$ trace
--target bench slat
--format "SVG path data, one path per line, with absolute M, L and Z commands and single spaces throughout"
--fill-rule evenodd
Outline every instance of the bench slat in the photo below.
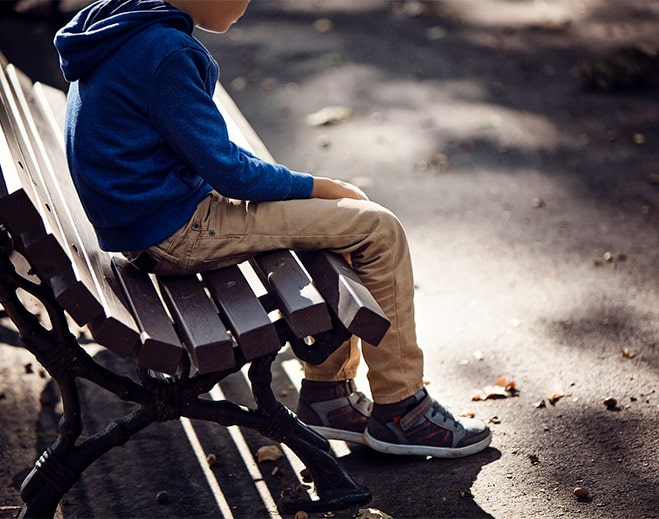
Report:
M 39 178 L 30 178 L 28 168 L 34 168 L 32 150 L 26 138 L 26 132 L 9 81 L 3 69 L 0 73 L 0 99 L 4 109 L 0 112 L 0 125 L 4 134 L 11 161 L 14 166 L 13 170 L 18 177 L 23 188 L 35 207 L 41 207 L 41 201 L 39 194 L 45 201 L 45 191 Z M 46 211 L 46 217 L 51 228 L 56 231 L 58 228 L 53 216 Z
M 82 326 L 97 318 L 104 316 L 103 308 L 83 283 L 76 279 L 72 269 L 70 259 L 52 234 L 48 234 L 31 244 L 26 252 L 26 257 L 33 258 L 38 257 L 45 258 L 39 262 L 30 261 L 39 279 L 48 279 L 48 284 L 51 288 L 57 301 L 69 314 L 78 325 Z
M 48 209 L 50 198 L 42 177 L 39 162 L 32 142 L 29 137 L 30 133 L 22 108 L 25 103 L 21 104 L 24 99 L 17 98 L 16 91 L 21 95 L 23 86 L 14 66 L 10 64 L 0 75 L 0 96 L 5 109 L 0 120 L 7 139 L 13 161 L 22 186 L 37 208 L 44 207 L 45 222 L 51 232 L 60 233 L 59 224 L 54 214 Z
M 22 188 L 2 198 L 2 218 L 11 233 L 16 249 L 23 254 L 41 278 L 53 288 L 57 300 L 78 325 L 83 325 L 97 317 L 103 310 L 82 284 L 77 281 L 70 262 L 57 242 L 46 237 L 46 231 L 41 217 L 33 204 Z M 25 129 L 16 118 L 15 112 L 11 121 L 9 115 L 11 111 L 3 112 L 1 124 L 7 138 L 6 143 L 17 164 L 18 175 L 26 177 L 28 164 L 34 167 L 34 157 L 28 160 L 21 149 L 27 149 Z M 16 109 L 15 100 L 11 99 L 11 91 L 3 75 L 2 80 L 2 100 L 5 108 Z M 34 198 L 43 200 L 47 195 L 38 182 L 30 179 Z M 49 222 L 50 228 L 57 229 L 57 221 L 47 208 L 45 213 L 50 217 Z M 39 246 L 33 246 L 38 240 Z
M 87 322 L 96 341 L 123 357 L 129 356 L 140 343 L 137 326 L 122 300 L 116 283 L 105 283 L 114 277 L 109 256 L 98 252 L 96 237 L 79 200 L 68 171 L 63 141 L 59 132 L 59 128 L 43 99 L 34 91 L 26 76 L 10 65 L 7 69 L 7 77 L 11 82 L 17 101 L 23 109 L 24 128 L 31 133 L 33 142 L 39 142 L 40 146 L 31 150 L 34 158 L 29 171 L 39 175 L 38 184 L 43 192 L 41 196 L 49 200 L 45 213 L 51 213 L 58 217 L 54 225 L 59 231 L 62 243 L 67 244 L 67 252 L 73 263 L 77 277 L 98 300 L 105 312 L 105 318 L 95 316 Z M 33 186 L 35 181 L 29 178 Z M 106 325 L 103 318 L 109 321 Z
M 307 274 L 290 251 L 286 250 L 281 250 L 263 254 L 250 259 L 250 263 L 264 285 L 274 298 L 278 308 L 296 336 L 301 338 L 330 330 L 332 326 L 331 318 L 324 300 Z
M 201 282 L 196 276 L 175 277 L 169 276 L 157 276 L 161 294 L 177 326 L 179 332 L 198 370 L 202 373 L 227 370 L 236 367 L 236 362 L 233 350 L 233 342 L 226 330 L 218 315 L 217 310 L 207 295 Z
M 46 230 L 39 214 L 23 189 L 20 189 L 8 195 L 0 198 L 0 217 L 3 221 L 11 233 L 15 249 L 22 254 L 29 245 L 40 237 L 46 234 Z
M 302 263 L 312 276 L 319 290 L 344 326 L 352 333 L 358 336 L 370 344 L 377 346 L 390 326 L 389 321 L 376 301 L 357 275 L 342 257 L 325 251 L 301 251 L 297 253 Z
M 180 339 L 175 332 L 170 319 L 166 313 L 149 275 L 130 265 L 128 261 L 116 256 L 111 259 L 113 267 L 140 331 L 140 339 L 142 344 L 137 353 L 137 363 L 140 367 L 175 375 L 180 365 L 183 353 Z
M 24 191 L 21 189 L 0 199 L 0 220 L 4 223 L 11 235 L 15 249 L 27 259 L 38 278 L 46 281 L 52 289 L 56 299 L 69 313 L 78 324 L 82 325 L 97 317 L 103 313 L 103 309 L 89 291 L 75 277 L 70 260 L 54 236 L 46 233 L 43 223 L 38 213 Z
M 66 111 L 66 95 L 63 91 L 40 82 L 36 82 L 33 86 L 35 95 L 42 107 L 48 107 L 50 113 L 58 131 L 58 135 L 64 136 Z
M 246 359 L 251 360 L 265 354 L 276 351 L 281 347 L 280 341 L 273 324 L 237 265 L 236 265 L 201 274 L 218 308 L 223 319 L 239 344 Z

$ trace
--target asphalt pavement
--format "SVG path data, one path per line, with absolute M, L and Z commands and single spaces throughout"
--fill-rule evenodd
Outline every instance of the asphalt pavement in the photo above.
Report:
M 351 181 L 399 215 L 408 232 L 415 270 L 418 335 L 426 356 L 427 389 L 455 410 L 489 421 L 495 435 L 490 449 L 461 461 L 380 456 L 360 446 L 342 446 L 341 459 L 351 474 L 371 487 L 374 508 L 397 518 L 481 517 L 509 518 L 536 517 L 659 517 L 659 145 L 659 78 L 656 52 L 659 47 L 659 2 L 598 0 L 397 2 L 376 0 L 254 0 L 244 18 L 224 36 L 199 34 L 220 62 L 222 82 L 277 160 L 292 167 Z M 2 432 L 0 436 L 0 517 L 15 514 L 17 482 L 47 443 L 57 408 L 44 408 L 42 394 L 50 390 L 47 379 L 24 371 L 28 359 L 16 346 L 17 336 L 6 326 L 0 348 Z M 124 479 L 110 457 L 74 488 L 60 516 L 217 516 L 212 499 L 194 483 L 195 494 L 166 505 L 154 505 L 154 492 L 176 477 L 176 454 L 185 449 L 175 423 L 151 434 L 174 452 L 162 463 L 169 469 L 155 482 L 145 480 L 143 471 Z M 0 22 L 0 50 L 34 78 L 64 88 L 49 41 L 53 27 L 42 19 L 4 15 Z M 278 374 L 285 401 L 294 406 L 296 378 L 289 365 Z M 254 517 L 253 493 L 235 501 L 235 517 Z M 138 467 L 155 462 L 127 446 Z M 223 444 L 229 436 L 205 430 L 201 435 Z M 588 489 L 585 498 L 574 495 L 575 487 Z M 311 113 L 327 124 L 310 124 Z M 241 381 L 223 389 L 238 391 Z M 352 517 L 354 509 L 334 516 Z M 361 390 L 369 391 L 362 373 Z

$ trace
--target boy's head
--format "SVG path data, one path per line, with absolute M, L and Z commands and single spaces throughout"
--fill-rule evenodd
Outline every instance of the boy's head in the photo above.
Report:
M 175 7 L 184 11 L 191 15 L 196 26 L 200 28 L 211 32 L 222 33 L 226 32 L 232 24 L 238 20 L 244 13 L 248 5 L 250 0 L 169 0 L 169 3 Z

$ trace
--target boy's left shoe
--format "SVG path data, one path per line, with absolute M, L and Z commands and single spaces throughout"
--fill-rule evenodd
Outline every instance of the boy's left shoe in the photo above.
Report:
M 327 439 L 336 439 L 365 445 L 364 433 L 370 416 L 373 404 L 363 393 L 356 391 L 355 383 L 351 380 L 339 382 L 311 382 L 303 380 L 296 412 L 299 419 Z
M 365 444 L 375 450 L 389 454 L 427 456 L 443 458 L 457 458 L 474 454 L 488 447 L 492 438 L 492 433 L 486 424 L 480 420 L 456 417 L 449 409 L 441 405 L 422 389 L 414 395 L 397 404 L 376 406 L 371 415 L 367 429 L 364 434 Z

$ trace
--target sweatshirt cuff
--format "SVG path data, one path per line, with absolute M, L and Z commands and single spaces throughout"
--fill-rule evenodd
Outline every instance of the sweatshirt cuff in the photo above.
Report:
M 313 189 L 314 177 L 308 173 L 306 173 L 291 171 L 291 182 L 288 197 L 290 199 L 303 199 L 310 198 Z

